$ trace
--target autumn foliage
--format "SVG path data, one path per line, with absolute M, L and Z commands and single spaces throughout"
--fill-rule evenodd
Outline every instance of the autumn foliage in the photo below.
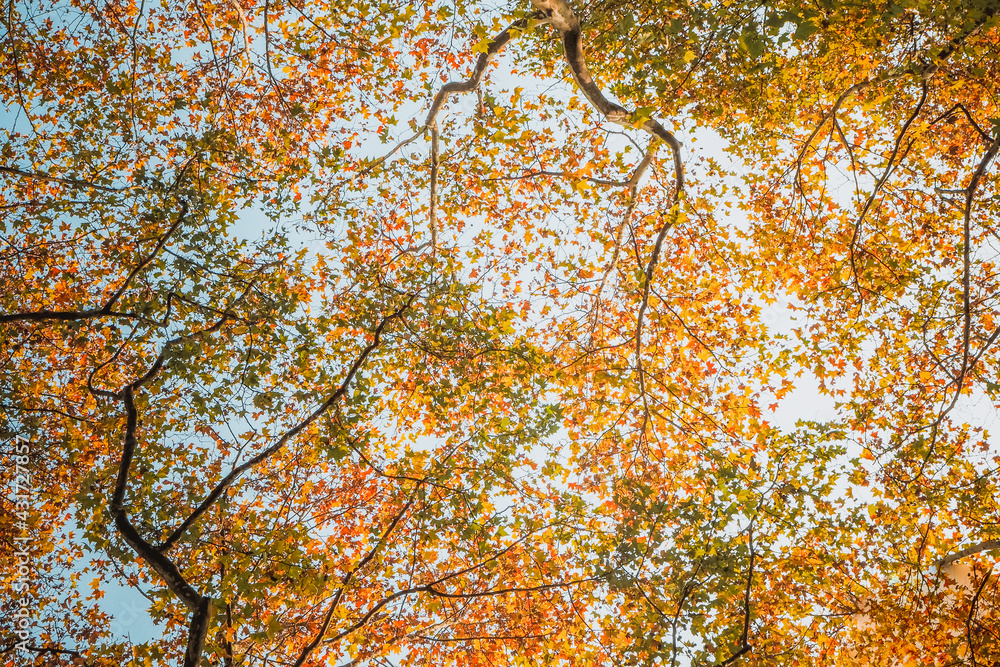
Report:
M 0 653 L 5 665 L 895 665 L 1000 665 L 999 448 L 992 432 L 1000 399 L 1000 21 L 998 0 L 777 1 L 555 0 L 491 3 L 258 0 L 8 0 L 2 9 L 0 180 Z M 123 587 L 140 596 L 160 638 L 134 641 L 111 629 L 107 598 Z

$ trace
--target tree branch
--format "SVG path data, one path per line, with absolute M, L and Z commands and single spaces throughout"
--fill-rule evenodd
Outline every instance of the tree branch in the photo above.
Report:
M 436 220 L 438 200 L 438 182 L 439 160 L 438 129 L 436 121 L 430 125 L 431 139 L 431 155 L 430 188 L 429 219 L 431 240 L 430 239 L 432 253 L 436 253 L 437 249 L 437 220 Z
M 957 110 L 961 111 L 976 131 L 976 132 L 982 140 L 988 143 L 993 141 L 993 137 L 983 129 L 973 117 L 965 106 L 959 102 L 954 105 L 949 109 L 941 114 L 931 122 L 932 125 L 936 124 L 942 120 L 947 119 Z
M 39 654 L 39 656 L 47 654 L 58 655 L 66 655 L 71 656 L 74 660 L 73 664 L 85 667 L 93 667 L 94 663 L 88 662 L 84 659 L 83 654 L 75 650 L 49 646 L 40 647 L 28 645 L 23 647 L 24 650 Z M 10 653 L 19 647 L 19 643 L 15 640 L 14 641 L 8 640 L 9 643 L 0 650 L 0 654 Z
M 620 255 L 622 238 L 634 212 L 639 192 L 638 183 L 652 162 L 656 153 L 657 142 L 654 138 L 648 146 L 643 159 L 634 171 L 630 179 L 621 185 L 629 185 L 629 199 L 625 213 L 617 228 L 612 257 L 602 276 L 601 281 L 595 294 L 595 300 L 599 301 L 608 278 L 615 268 Z
M 976 363 L 989 346 L 996 340 L 997 332 L 989 339 L 983 349 L 974 357 L 970 358 L 971 334 L 971 212 L 975 193 L 990 164 L 1000 150 L 1000 134 L 998 134 L 978 165 L 965 192 L 965 202 L 963 214 L 963 259 L 962 296 L 963 318 L 962 347 L 962 363 L 959 373 L 949 385 L 956 384 L 956 391 L 950 403 L 942 409 L 931 427 L 932 433 L 930 444 L 915 479 L 919 478 L 926 468 L 935 449 L 940 426 L 945 418 L 955 407 L 962 393 L 966 379 Z
M 542 18 L 538 13 L 526 18 L 516 20 L 509 26 L 501 32 L 489 43 L 485 52 L 481 53 L 478 57 L 472 73 L 466 81 L 450 82 L 441 87 L 435 96 L 423 124 L 409 137 L 399 142 L 387 153 L 362 169 L 357 175 L 362 176 L 372 172 L 397 152 L 414 141 L 426 132 L 435 123 L 437 115 L 449 96 L 458 93 L 471 92 L 478 87 L 485 73 L 489 61 L 514 37 L 514 33 L 527 27 L 530 21 Z
M 648 308 L 651 282 L 666 234 L 678 219 L 680 211 L 680 200 L 684 185 L 684 176 L 681 158 L 681 144 L 672 133 L 664 128 L 657 120 L 638 115 L 609 100 L 594 81 L 587 66 L 582 43 L 582 36 L 579 19 L 572 8 L 566 0 L 532 0 L 534 6 L 548 18 L 553 26 L 562 36 L 566 59 L 573 77 L 581 91 L 593 107 L 609 121 L 627 128 L 639 127 L 655 139 L 649 150 L 655 150 L 656 140 L 662 141 L 670 147 L 673 157 L 675 180 L 675 187 L 672 210 L 665 218 L 655 238 L 652 251 L 643 276 L 643 289 L 636 323 L 635 352 L 638 376 L 644 407 L 643 433 L 649 418 L 649 407 L 647 402 L 644 371 L 642 360 L 642 335 L 645 313 Z
M 870 79 L 866 79 L 853 85 L 840 95 L 830 110 L 821 116 L 820 121 L 801 148 L 796 160 L 796 183 L 801 193 L 803 190 L 801 176 L 802 159 L 813 141 L 827 121 L 835 117 L 838 111 L 847 99 L 870 86 L 889 82 L 903 77 L 909 74 L 915 74 L 925 84 L 958 49 L 996 13 L 998 7 L 994 5 L 985 10 L 982 16 L 978 18 L 974 24 L 949 41 L 945 47 L 929 62 L 919 68 L 914 65 L 898 71 L 886 73 Z
M 1000 550 L 1000 540 L 986 540 L 939 559 L 935 564 L 940 569 L 966 557 L 988 551 Z
M 855 282 L 859 291 L 859 298 L 863 298 L 863 293 L 857 268 L 856 259 L 856 248 L 862 225 L 876 198 L 895 169 L 895 160 L 900 150 L 905 134 L 922 109 L 926 101 L 928 93 L 928 83 L 924 79 L 921 83 L 921 96 L 915 108 L 904 123 L 895 141 L 884 172 L 873 188 L 862 209 L 855 224 L 849 246 L 850 260 Z
M 222 494 L 246 472 L 272 456 L 279 451 L 294 437 L 326 412 L 345 395 L 351 382 L 368 357 L 381 343 L 381 337 L 388 324 L 408 309 L 419 293 L 410 296 L 407 302 L 382 320 L 376 328 L 372 342 L 366 346 L 352 364 L 340 386 L 334 391 L 324 403 L 317 408 L 305 419 L 287 431 L 272 445 L 244 463 L 232 469 L 209 493 L 199 506 L 167 538 L 158 548 L 162 553 L 168 551 L 202 515 L 215 504 Z
M 186 580 L 176 565 L 142 537 L 130 521 L 124 508 L 124 501 L 131 464 L 137 447 L 136 435 L 138 419 L 134 400 L 133 387 L 129 384 L 122 393 L 127 418 L 124 444 L 115 488 L 110 508 L 117 531 L 132 548 L 161 578 L 167 586 L 192 612 L 184 663 L 184 667 L 198 667 L 211 617 L 211 599 L 198 593 Z
M 753 574 L 754 574 L 755 552 L 753 546 L 753 523 L 751 522 L 748 536 L 750 557 L 749 562 L 747 580 L 745 591 L 743 610 L 744 620 L 740 641 L 740 648 L 728 658 L 719 663 L 714 667 L 725 667 L 737 661 L 739 658 L 753 650 L 753 647 L 749 644 L 748 639 L 751 616 L 751 597 Z
M 321 644 L 346 589 L 358 571 L 364 568 L 382 549 L 390 536 L 409 510 L 417 496 L 416 491 L 421 487 L 419 482 L 412 491 L 410 497 L 385 530 L 376 544 L 363 559 L 347 572 L 343 579 L 325 616 L 319 631 L 312 641 L 303 649 L 293 667 L 302 667 L 313 651 Z
M 978 605 L 982 592 L 990 578 L 993 568 L 991 567 L 984 577 L 977 589 L 972 600 L 969 613 L 966 619 L 966 638 L 968 643 L 970 656 L 972 663 L 972 667 L 978 667 L 976 659 L 976 648 L 973 639 L 972 629 L 974 624 L 974 620 L 978 609 Z
M 58 311 L 44 310 L 0 315 L 0 323 L 19 321 L 46 321 L 50 320 L 65 321 L 75 321 L 108 316 L 132 319 L 146 319 L 139 315 L 121 312 L 113 310 L 114 306 L 127 289 L 131 282 L 156 256 L 163 249 L 171 235 L 177 230 L 184 221 L 189 210 L 187 203 L 182 200 L 180 213 L 177 218 L 160 238 L 153 250 L 132 269 L 119 287 L 110 297 L 102 307 L 78 311 Z
M 586 578 L 550 584 L 545 584 L 533 587 L 520 587 L 458 594 L 446 592 L 433 588 L 438 582 L 409 588 L 397 591 L 378 602 L 360 619 L 337 635 L 326 640 L 326 643 L 335 643 L 364 626 L 380 610 L 398 598 L 421 593 L 427 593 L 437 597 L 448 599 L 468 599 L 506 595 L 514 593 L 529 593 L 568 587 L 583 583 L 596 581 L 596 578 Z
M 0 165 L 0 173 L 5 173 L 31 180 L 69 185 L 75 187 L 93 189 L 105 192 L 121 192 L 139 188 L 139 186 L 133 186 L 126 188 L 117 188 L 99 185 L 89 181 L 73 178 L 58 177 L 40 172 L 31 172 L 12 167 L 4 166 Z
M 966 375 L 970 366 L 971 308 L 971 286 L 970 282 L 971 264 L 971 214 L 976 191 L 982 178 L 1000 149 L 1000 134 L 997 135 L 992 144 L 984 155 L 972 177 L 966 192 L 966 198 L 963 219 L 963 233 L 964 237 L 963 250 L 963 309 L 964 313 L 963 334 L 963 358 L 962 367 L 957 382 L 956 398 L 961 393 Z

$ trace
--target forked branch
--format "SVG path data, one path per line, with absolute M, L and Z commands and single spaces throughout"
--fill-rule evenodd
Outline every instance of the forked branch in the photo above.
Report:
M 595 296 L 595 301 L 599 302 L 608 278 L 615 268 L 620 255 L 622 241 L 625 230 L 628 226 L 634 211 L 637 201 L 639 189 L 638 184 L 644 174 L 654 159 L 658 142 L 654 139 L 647 148 L 643 159 L 634 171 L 630 180 L 622 184 L 629 186 L 629 198 L 624 215 L 619 223 L 616 233 L 612 256 L 603 274 Z
M 949 59 L 977 32 L 993 17 L 1000 5 L 992 3 L 973 23 L 961 31 L 945 44 L 937 54 L 930 58 L 924 58 L 922 66 L 911 65 L 905 68 L 898 69 L 855 83 L 840 95 L 829 110 L 821 116 L 819 122 L 802 146 L 795 161 L 795 182 L 800 192 L 804 191 L 801 176 L 803 160 L 812 143 L 825 125 L 827 121 L 834 120 L 839 110 L 849 98 L 870 87 L 886 83 L 911 75 L 917 76 L 924 86 L 939 70 L 942 65 Z M 954 108 L 945 114 L 951 113 Z
M 859 297 L 864 298 L 857 265 L 857 246 L 864 221 L 879 194 L 896 168 L 896 159 L 902 147 L 903 141 L 908 130 L 923 108 L 928 95 L 928 85 L 925 79 L 921 84 L 921 96 L 916 106 L 906 120 L 898 134 L 895 141 L 884 171 L 866 200 L 855 224 L 849 246 L 851 267 L 855 282 L 859 291 Z
M 652 250 L 643 275 L 642 294 L 636 322 L 635 353 L 640 389 L 645 408 L 644 426 L 649 417 L 649 409 L 646 403 L 645 375 L 642 360 L 642 333 L 645 314 L 648 307 L 652 279 L 666 234 L 679 218 L 681 194 L 684 186 L 684 177 L 681 156 L 681 145 L 673 133 L 664 128 L 657 120 L 629 111 L 620 105 L 609 100 L 593 80 L 585 59 L 580 22 L 571 6 L 564 0 L 532 0 L 533 4 L 562 36 L 566 60 L 575 81 L 590 104 L 609 121 L 627 128 L 641 128 L 655 139 L 649 150 L 655 150 L 657 140 L 667 144 L 672 153 L 675 179 L 675 188 L 671 210 L 665 215 L 654 241 Z M 631 204 L 627 213 L 631 215 Z
M 997 339 L 1000 329 L 991 336 L 980 351 L 974 357 L 971 352 L 972 316 L 971 287 L 971 217 L 976 192 L 990 165 L 1000 151 L 1000 134 L 998 134 L 980 161 L 965 192 L 965 201 L 963 209 L 963 247 L 962 304 L 963 312 L 962 349 L 962 363 L 957 375 L 949 385 L 956 387 L 955 392 L 947 406 L 943 407 L 931 427 L 932 433 L 929 446 L 917 475 L 921 477 L 935 450 L 940 427 L 946 417 L 955 407 L 964 390 L 966 381 L 975 365 L 987 350 Z
M 346 573 L 342 579 L 317 634 L 303 650 L 292 667 L 302 667 L 316 648 L 321 644 L 332 622 L 335 613 L 342 599 L 346 588 L 350 585 L 356 574 L 368 565 L 382 550 L 392 534 L 404 518 L 416 499 L 421 483 L 419 483 L 413 488 L 409 499 L 394 517 L 377 542 L 367 555 Z
M 133 386 L 129 385 L 121 394 L 126 410 L 126 426 L 124 442 L 115 488 L 110 507 L 117 531 L 129 545 L 161 578 L 167 586 L 185 605 L 192 612 L 184 663 L 184 667 L 198 667 L 211 618 L 211 599 L 198 593 L 186 580 L 174 562 L 168 558 L 143 538 L 128 518 L 124 505 L 131 465 L 138 446 L 137 433 L 138 415 L 134 400 Z
M 534 15 L 515 21 L 495 37 L 488 45 L 486 51 L 480 54 L 469 78 L 463 81 L 450 82 L 441 87 L 435 96 L 424 122 L 412 135 L 396 144 L 390 151 L 361 170 L 357 175 L 362 176 L 372 172 L 397 152 L 417 139 L 435 125 L 437 116 L 447 99 L 454 94 L 470 92 L 478 88 L 486 71 L 488 64 L 518 32 L 528 27 L 529 23 L 543 18 L 539 13 Z

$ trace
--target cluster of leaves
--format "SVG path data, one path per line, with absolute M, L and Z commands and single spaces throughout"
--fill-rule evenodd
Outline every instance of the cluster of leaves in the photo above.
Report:
M 0 295 L 0 484 L 8 491 L 30 474 L 33 508 L 26 516 L 12 492 L 0 499 L 0 653 L 31 664 L 416 664 L 992 664 L 1000 659 L 1000 585 L 989 554 L 1000 546 L 999 452 L 985 426 L 1000 395 L 997 154 L 1000 150 L 1000 4 L 995 0 L 848 2 L 601 0 L 587 5 L 555 0 L 511 5 L 270 0 L 9 2 L 3 7 Z M 110 631 L 105 595 L 116 584 L 142 593 L 163 637 L 134 643 Z M 22 545 L 32 564 L 30 637 L 19 636 Z M 812 389 L 831 407 L 820 416 L 803 407 Z

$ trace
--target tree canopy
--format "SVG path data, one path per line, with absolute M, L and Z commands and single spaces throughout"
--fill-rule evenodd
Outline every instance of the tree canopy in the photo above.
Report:
M 707 0 L 537 0 L 509 3 L 350 0 L 7 0 L 2 11 L 0 178 L 0 591 L 0 655 L 20 665 L 831 665 L 991 665 L 1000 662 L 999 447 L 991 432 L 1000 398 L 1000 179 L 1000 3 L 995 0 Z M 135 642 L 111 630 L 106 594 L 118 585 L 141 593 L 163 637 Z

